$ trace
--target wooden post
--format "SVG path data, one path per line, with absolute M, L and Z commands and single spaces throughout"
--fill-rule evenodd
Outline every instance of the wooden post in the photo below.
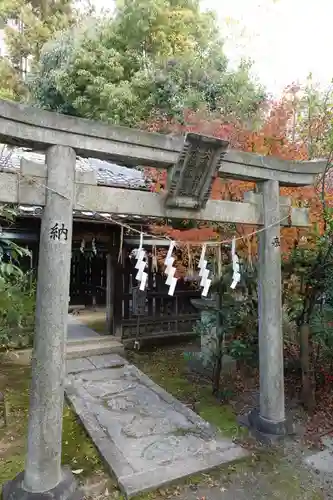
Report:
M 114 279 L 114 269 L 113 256 L 109 248 L 106 259 L 106 314 L 107 332 L 112 335 L 114 334 L 114 288 L 115 284 Z
M 112 298 L 112 311 L 113 315 L 112 320 L 113 335 L 120 339 L 122 338 L 122 329 L 124 289 L 124 271 L 125 251 L 121 238 L 121 234 L 120 227 L 118 232 L 113 229 L 112 252 L 114 252 L 114 258 L 112 262 L 113 293 Z

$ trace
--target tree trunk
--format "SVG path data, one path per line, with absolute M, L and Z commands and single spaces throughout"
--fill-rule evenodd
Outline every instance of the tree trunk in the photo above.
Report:
M 310 327 L 308 323 L 303 323 L 300 328 L 300 356 L 302 375 L 302 383 L 301 400 L 304 406 L 309 412 L 313 411 L 316 405 L 315 394 L 315 390 L 314 377 L 310 353 L 311 355 L 310 340 Z
M 218 396 L 220 388 L 220 380 L 222 367 L 223 345 L 223 334 L 221 316 L 221 291 L 219 290 L 216 294 L 216 310 L 217 308 L 216 317 L 216 330 L 217 342 L 215 359 L 212 384 L 212 389 L 213 395 Z
M 221 356 L 218 356 L 217 358 L 214 366 L 213 381 L 212 391 L 213 395 L 218 396 L 220 388 L 220 379 L 222 367 L 222 360 Z

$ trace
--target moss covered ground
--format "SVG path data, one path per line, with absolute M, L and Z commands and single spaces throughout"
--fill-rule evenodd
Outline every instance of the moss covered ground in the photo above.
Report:
M 166 498 L 179 498 L 183 500 L 194 500 L 201 498 L 214 500 L 220 498 L 224 500 L 239 499 L 283 498 L 285 500 L 319 500 L 327 497 L 322 495 L 320 488 L 305 475 L 303 470 L 299 470 L 278 453 L 265 450 L 254 449 L 247 460 L 209 474 L 201 474 L 188 479 L 180 484 L 161 491 L 145 494 L 142 498 L 149 500 Z M 128 358 L 157 383 L 184 403 L 193 407 L 201 416 L 215 425 L 224 434 L 231 437 L 244 438 L 244 432 L 238 427 L 232 408 L 226 404 L 222 404 L 212 396 L 209 383 L 189 378 L 182 349 L 160 349 L 147 353 L 129 353 Z M 12 478 L 24 468 L 29 399 L 30 367 L 21 367 L 17 365 L 2 364 L 0 368 L 0 391 L 5 393 L 10 407 L 9 427 L 0 427 L 0 485 Z M 103 499 L 121 497 L 115 482 L 108 475 L 93 444 L 69 407 L 65 405 L 63 427 L 63 463 L 70 466 L 84 486 L 86 498 Z M 234 493 L 239 490 L 239 495 Z

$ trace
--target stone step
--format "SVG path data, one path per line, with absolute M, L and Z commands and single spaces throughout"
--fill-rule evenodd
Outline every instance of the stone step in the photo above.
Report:
M 89 344 L 95 342 L 102 342 L 106 341 L 119 340 L 115 337 L 110 335 L 96 335 L 96 334 L 90 336 L 78 338 L 79 337 L 73 338 L 68 338 L 67 341 L 67 345 L 85 344 Z
M 67 342 L 67 359 L 71 359 L 82 358 L 96 355 L 109 354 L 117 354 L 124 355 L 124 347 L 122 343 L 117 340 L 113 338 L 108 337 L 107 340 L 96 339 L 96 338 L 88 340 L 89 339 L 84 339 L 84 341 L 78 342 Z
M 107 336 L 103 337 L 99 338 L 94 337 L 81 340 L 76 340 L 78 339 L 68 341 L 67 346 L 67 359 L 73 359 L 95 355 L 110 354 L 115 354 L 124 355 L 124 347 L 122 343 L 113 337 Z M 32 350 L 28 348 L 20 350 L 10 351 L 4 353 L 0 353 L 0 362 L 3 361 L 14 363 L 20 365 L 29 365 L 31 362 L 31 358 Z

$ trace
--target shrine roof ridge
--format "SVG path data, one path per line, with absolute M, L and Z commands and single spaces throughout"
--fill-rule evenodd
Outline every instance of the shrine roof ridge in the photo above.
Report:
M 94 158 L 85 158 L 77 157 L 76 166 L 76 170 L 85 172 L 92 171 L 96 173 L 97 184 L 114 187 L 119 187 L 133 189 L 148 190 L 150 180 L 145 178 L 144 173 L 140 170 L 133 168 L 129 168 Z M 9 148 L 4 145 L 0 144 L 0 168 L 4 171 L 15 170 L 19 172 L 21 159 L 24 159 L 41 164 L 45 164 L 45 155 L 42 153 L 30 151 L 20 148 Z

